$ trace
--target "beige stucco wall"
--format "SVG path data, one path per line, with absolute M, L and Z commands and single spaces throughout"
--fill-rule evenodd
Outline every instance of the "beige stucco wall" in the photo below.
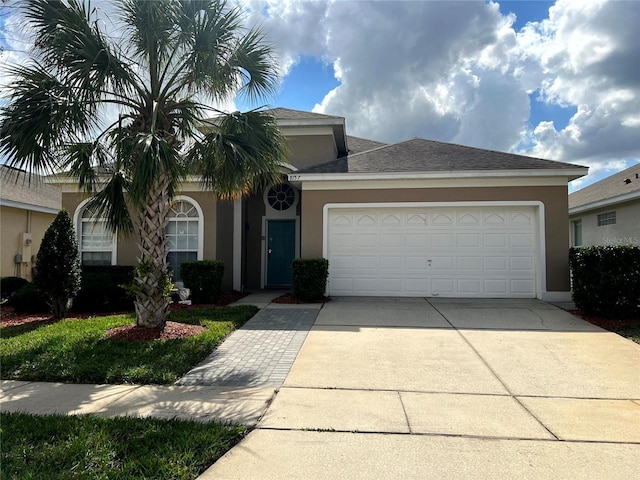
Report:
M 323 252 L 323 206 L 328 203 L 418 202 L 496 201 L 542 201 L 545 208 L 546 274 L 547 291 L 568 292 L 569 288 L 568 252 L 569 236 L 567 227 L 568 217 L 568 198 L 566 186 L 546 186 L 538 187 L 453 188 L 370 190 L 358 190 L 302 191 L 301 257 L 321 257 Z
M 0 223 L 1 227 L 0 238 L 1 253 L 0 258 L 0 276 L 19 276 L 31 281 L 33 264 L 31 260 L 32 256 L 36 256 L 46 231 L 55 217 L 55 214 L 42 213 L 23 209 L 0 206 Z M 30 246 L 26 246 L 22 241 L 22 233 L 30 233 L 32 242 Z M 16 254 L 22 254 L 23 264 L 15 265 L 14 258 Z
M 198 203 L 202 210 L 204 221 L 203 255 L 203 259 L 216 259 L 216 199 L 211 193 L 199 191 L 186 191 L 180 194 L 193 200 Z M 117 244 L 117 265 L 135 265 L 138 252 L 134 237 L 126 237 L 123 235 L 118 235 Z M 87 194 L 64 192 L 62 196 L 62 201 L 63 207 L 67 209 L 73 218 L 75 212 L 79 205 L 87 198 Z
M 640 200 L 636 200 L 630 202 L 622 203 L 577 214 L 572 214 L 569 219 L 571 223 L 577 220 L 582 220 L 582 246 L 631 244 L 636 245 L 640 245 Z M 611 225 L 598 226 L 597 217 L 601 213 L 616 212 L 616 223 Z M 571 233 L 573 236 L 573 228 L 571 225 Z M 572 237 L 572 245 L 576 244 Z
M 289 163 L 300 169 L 332 161 L 336 159 L 337 155 L 337 151 L 334 139 L 332 135 L 300 135 L 298 136 L 288 136 L 287 141 L 289 153 L 288 158 Z

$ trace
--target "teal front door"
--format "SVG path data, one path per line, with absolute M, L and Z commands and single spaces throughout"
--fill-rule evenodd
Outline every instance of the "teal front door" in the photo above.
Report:
M 295 257 L 295 220 L 267 220 L 266 228 L 267 232 L 266 239 L 267 256 L 266 265 L 266 286 L 283 286 L 292 284 L 292 261 Z

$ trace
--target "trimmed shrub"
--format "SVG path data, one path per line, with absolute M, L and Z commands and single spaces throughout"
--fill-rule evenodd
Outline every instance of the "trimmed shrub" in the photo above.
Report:
M 615 246 L 598 246 L 574 248 L 570 249 L 569 260 L 572 276 L 572 295 L 576 307 L 588 313 L 611 317 L 616 316 L 621 317 L 640 314 L 640 247 L 628 245 L 617 245 Z
M 106 312 L 129 311 L 134 309 L 133 297 L 123 285 L 129 285 L 133 282 L 135 266 L 81 266 L 82 276 L 80 291 L 74 301 L 72 310 L 78 312 Z
M 0 278 L 0 296 L 3 300 L 8 299 L 16 292 L 21 288 L 30 283 L 26 279 L 19 277 L 10 276 Z
M 26 314 L 33 314 L 46 313 L 50 310 L 48 305 L 41 293 L 38 290 L 32 283 L 27 282 L 27 284 L 22 287 L 11 296 L 9 304 L 14 307 L 17 313 Z
M 292 292 L 293 296 L 305 301 L 312 301 L 322 299 L 326 290 L 326 283 L 328 275 L 328 269 L 329 263 L 327 259 L 321 258 L 301 258 L 299 259 L 294 259 L 292 263 Z
M 216 303 L 220 300 L 222 280 L 224 270 L 224 266 L 223 262 L 214 260 L 203 260 L 201 261 L 185 261 L 180 264 L 180 275 L 186 288 L 190 289 L 191 293 L 191 299 L 194 304 L 211 303 Z
M 72 220 L 66 210 L 62 208 L 46 231 L 36 258 L 36 269 L 34 273 L 34 284 L 44 297 L 54 318 L 58 319 L 64 317 L 70 307 L 71 302 L 78 292 L 80 287 L 80 265 L 78 255 L 78 246 Z

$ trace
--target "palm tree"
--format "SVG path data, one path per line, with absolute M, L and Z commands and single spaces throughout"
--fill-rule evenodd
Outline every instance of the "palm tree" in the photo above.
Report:
M 279 166 L 285 157 L 285 144 L 273 117 L 263 110 L 229 114 L 218 112 L 209 128 L 203 128 L 204 119 L 213 115 L 204 103 L 225 101 L 239 92 L 254 101 L 272 93 L 278 80 L 271 50 L 259 28 L 244 28 L 240 9 L 228 7 L 224 0 L 123 0 L 114 4 L 119 18 L 109 27 L 120 35 L 117 39 L 107 33 L 105 22 L 91 6 L 82 0 L 25 0 L 24 14 L 36 37 L 31 65 L 10 67 L 15 79 L 10 86 L 11 99 L 0 115 L 0 151 L 11 165 L 37 174 L 64 171 L 76 178 L 81 189 L 94 195 L 89 206 L 106 221 L 112 230 L 136 236 L 139 252 L 134 288 L 137 325 L 149 327 L 164 326 L 168 317 L 166 244 L 165 231 L 170 203 L 184 179 L 196 178 L 222 198 L 232 198 L 278 180 Z M 120 113 L 117 120 L 108 125 L 102 125 L 106 106 Z

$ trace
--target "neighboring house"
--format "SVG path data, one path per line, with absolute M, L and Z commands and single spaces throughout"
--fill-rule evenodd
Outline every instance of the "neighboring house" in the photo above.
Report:
M 44 184 L 42 179 L 36 175 L 29 176 L 22 171 L 1 165 L 0 172 L 0 276 L 18 276 L 32 281 L 32 268 L 44 234 L 60 209 L 62 204 L 60 187 Z
M 289 181 L 248 197 L 229 202 L 219 201 L 197 183 L 186 183 L 175 200 L 167 229 L 169 244 L 169 263 L 175 275 L 180 262 L 189 259 L 219 259 L 225 263 L 224 288 L 237 290 L 289 286 L 291 282 L 291 259 L 298 257 L 326 257 L 330 263 L 328 294 L 335 295 L 481 297 L 569 298 L 567 187 L 567 182 L 587 174 L 587 167 L 418 139 L 390 145 L 348 136 L 343 117 L 278 108 L 272 110 L 289 145 L 288 163 L 282 167 Z M 135 264 L 137 251 L 133 241 L 109 234 L 100 219 L 95 220 L 86 208 L 87 197 L 77 193 L 76 184 L 57 176 L 63 190 L 63 205 L 73 214 L 79 233 L 82 259 L 84 264 Z
M 628 244 L 640 245 L 640 163 L 575 192 L 569 195 L 569 213 L 571 246 L 613 245 Z

